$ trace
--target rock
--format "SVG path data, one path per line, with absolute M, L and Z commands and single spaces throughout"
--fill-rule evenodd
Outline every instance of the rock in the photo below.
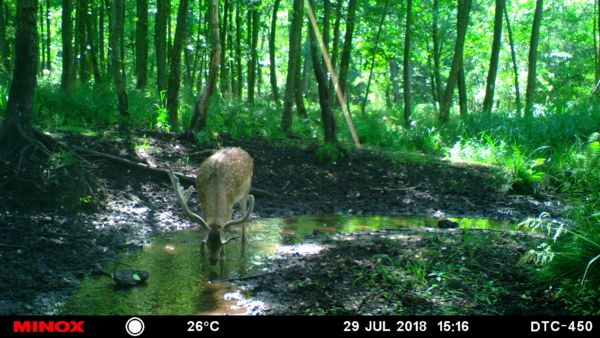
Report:
M 147 271 L 132 269 L 121 269 L 114 272 L 111 276 L 116 283 L 120 285 L 124 285 L 133 286 L 140 284 L 144 282 L 149 278 L 149 274 Z
M 446 219 L 441 219 L 443 220 L 439 220 L 437 224 L 438 228 L 447 229 L 459 228 L 459 223 Z

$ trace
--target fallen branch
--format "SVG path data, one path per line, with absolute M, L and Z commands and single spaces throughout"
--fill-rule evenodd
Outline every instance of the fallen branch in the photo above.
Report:
M 136 168 L 145 170 L 166 175 L 168 175 L 169 170 L 160 168 L 155 168 L 143 163 L 137 162 L 121 157 L 89 149 L 84 148 L 77 146 L 71 146 L 71 148 L 79 152 L 86 153 L 98 157 L 110 160 Z M 195 182 L 195 177 L 186 175 L 181 173 L 173 172 L 177 177 L 185 181 L 193 183 Z
M 204 155 L 211 154 L 217 151 L 215 150 L 217 149 L 207 149 L 203 150 L 194 152 L 188 154 L 188 156 L 199 156 Z
M 371 190 L 386 191 L 398 191 L 413 190 L 421 186 L 421 184 L 419 184 L 417 185 L 412 187 L 398 188 L 370 188 Z
M 163 174 L 167 177 L 170 170 L 166 169 L 159 168 L 153 167 L 147 164 L 133 161 L 125 158 L 89 149 L 84 148 L 77 146 L 71 146 L 71 148 L 79 152 L 88 154 L 113 161 L 132 167 L 139 169 L 150 171 L 156 173 Z M 175 176 L 184 181 L 194 184 L 196 180 L 196 176 L 189 176 L 178 172 L 174 172 Z M 261 189 L 255 188 L 251 188 L 251 192 L 258 195 L 262 195 L 272 197 L 276 197 L 277 195 L 271 192 Z

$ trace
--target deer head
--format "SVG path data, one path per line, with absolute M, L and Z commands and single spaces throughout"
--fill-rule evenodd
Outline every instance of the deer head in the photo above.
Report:
M 254 197 L 249 193 L 253 171 L 253 160 L 248 153 L 240 148 L 225 148 L 218 151 L 205 160 L 201 165 L 196 180 L 196 187 L 204 218 L 190 210 L 187 203 L 192 192 L 192 186 L 184 190 L 176 176 L 171 171 L 169 174 L 177 199 L 183 210 L 183 214 L 199 224 L 208 231 L 202 246 L 208 246 L 210 263 L 215 264 L 223 257 L 223 247 L 230 241 L 237 238 L 237 235 L 224 240 L 224 231 L 231 226 L 242 223 L 242 241 L 246 242 L 245 222 L 249 217 L 253 209 L 254 203 Z M 243 217 L 232 221 L 234 203 L 239 203 Z

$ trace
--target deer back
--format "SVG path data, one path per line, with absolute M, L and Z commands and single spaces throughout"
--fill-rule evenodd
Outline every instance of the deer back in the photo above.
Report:
M 200 203 L 203 211 L 205 220 L 212 229 L 219 230 L 223 227 L 223 225 L 232 219 L 233 205 L 249 193 L 253 171 L 253 160 L 247 152 L 239 148 L 224 148 L 213 154 L 202 163 L 196 179 L 196 186 Z

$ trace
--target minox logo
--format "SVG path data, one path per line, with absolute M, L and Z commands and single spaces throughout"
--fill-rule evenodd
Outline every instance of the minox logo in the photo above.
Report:
M 84 333 L 85 331 L 83 327 L 84 321 L 67 321 L 63 320 L 57 321 L 49 320 L 51 321 L 33 320 L 27 320 L 23 321 L 13 321 L 13 332 L 16 333 Z

